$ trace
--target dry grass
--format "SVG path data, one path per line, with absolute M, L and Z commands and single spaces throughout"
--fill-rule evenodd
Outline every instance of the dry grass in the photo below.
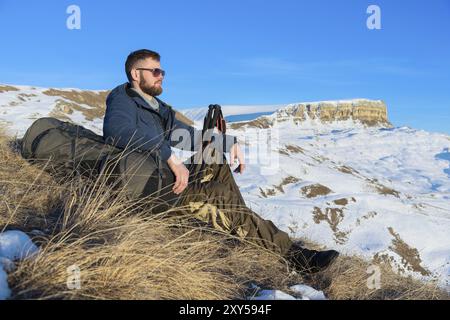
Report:
M 73 179 L 58 183 L 40 169 L 30 165 L 10 150 L 10 144 L 4 139 L 0 150 L 2 162 L 2 201 L 9 204 L 0 209 L 1 229 L 19 229 L 28 232 L 40 247 L 40 251 L 37 255 L 18 264 L 17 269 L 8 276 L 14 299 L 227 299 L 244 297 L 250 282 L 268 286 L 281 286 L 290 276 L 286 277 L 287 267 L 273 254 L 248 244 L 239 244 L 232 237 L 217 233 L 206 226 L 195 225 L 188 217 L 176 213 L 158 215 L 151 213 L 150 199 L 127 200 L 121 191 L 111 188 L 102 177 L 94 181 Z M 81 273 L 81 289 L 69 290 L 66 283 L 70 275 L 66 269 L 76 265 Z M 37 212 L 41 213 L 42 219 L 31 219 Z M 30 230 L 41 230 L 38 236 Z
M 0 85 L 0 93 L 11 91 L 19 91 L 19 89 L 15 87 L 7 85 Z
M 103 117 L 106 109 L 105 100 L 110 91 L 100 91 L 96 92 L 92 91 L 81 91 L 69 90 L 49 89 L 43 92 L 45 95 L 65 98 L 67 101 L 59 99 L 57 100 L 57 104 L 53 112 L 54 115 L 62 116 L 62 118 L 66 117 L 65 114 L 70 114 L 76 111 L 81 112 L 87 120 L 91 120 Z M 84 106 L 90 106 L 87 108 Z
M 11 144 L 0 131 L 0 226 L 1 230 L 7 227 L 13 228 L 18 227 L 27 231 L 35 228 L 46 229 L 47 215 L 57 209 L 61 189 L 48 174 L 38 168 L 32 166 L 22 159 L 18 154 L 11 151 Z
M 307 197 L 308 198 L 314 198 L 320 196 L 324 196 L 329 194 L 333 192 L 331 189 L 323 185 L 319 184 L 315 184 L 311 185 L 305 186 L 300 189 L 301 193 Z
M 198 229 L 174 230 L 167 224 L 156 218 L 147 220 L 139 217 L 109 230 L 98 230 L 90 236 L 78 237 L 72 240 L 72 235 L 62 233 L 45 243 L 38 257 L 23 262 L 10 278 L 11 287 L 15 293 L 15 298 L 66 299 L 221 299 L 242 297 L 249 279 L 268 281 L 267 276 L 278 268 L 261 252 L 250 248 L 226 246 L 222 240 Z M 66 269 L 74 264 L 80 271 L 81 281 L 79 290 L 69 290 L 66 285 L 69 274 Z M 262 265 L 249 260 L 262 261 Z M 267 273 L 263 272 L 266 268 L 271 271 Z
M 62 97 L 66 99 L 74 102 L 78 104 L 84 104 L 96 108 L 100 109 L 105 110 L 106 106 L 105 104 L 106 98 L 110 91 L 99 91 L 97 92 L 85 90 L 86 91 L 65 90 L 53 89 L 49 89 L 43 92 L 45 95 L 52 96 Z
M 446 293 L 435 284 L 431 283 L 426 283 L 407 277 L 400 276 L 393 271 L 389 265 L 383 264 L 373 264 L 380 270 L 380 286 L 378 290 L 372 285 L 367 286 L 368 278 L 373 274 L 373 270 L 369 269 L 370 264 L 366 261 L 358 257 L 345 256 L 340 258 L 330 269 L 325 272 L 325 277 L 333 280 L 330 285 L 325 291 L 331 299 L 359 299 L 382 300 L 407 300 L 450 299 L 450 295 Z
M 431 285 L 399 276 L 384 266 L 382 289 L 377 291 L 367 289 L 367 262 L 357 258 L 344 256 L 331 268 L 320 275 L 306 279 L 290 272 L 280 257 L 247 243 L 241 243 L 230 236 L 218 233 L 176 212 L 166 212 L 160 215 L 151 213 L 151 198 L 132 201 L 126 199 L 120 190 L 112 189 L 102 178 L 88 182 L 80 178 L 57 181 L 40 169 L 30 165 L 14 152 L 9 141 L 3 137 L 0 143 L 0 186 L 2 195 L 0 209 L 0 229 L 14 228 L 26 231 L 41 248 L 38 254 L 17 264 L 16 270 L 9 274 L 9 283 L 14 299 L 224 299 L 243 298 L 251 294 L 249 284 L 253 283 L 265 288 L 273 288 L 289 292 L 289 286 L 299 283 L 306 283 L 323 290 L 331 299 L 443 299 L 449 297 Z M 80 270 L 80 289 L 70 290 L 66 284 L 73 274 L 67 270 L 74 266 Z M 40 233 L 29 233 L 36 228 Z
M 264 117 L 261 117 L 250 121 L 246 121 L 230 123 L 229 126 L 232 129 L 239 129 L 247 127 L 264 128 L 262 129 L 270 128 L 272 124 L 271 123 L 268 119 Z

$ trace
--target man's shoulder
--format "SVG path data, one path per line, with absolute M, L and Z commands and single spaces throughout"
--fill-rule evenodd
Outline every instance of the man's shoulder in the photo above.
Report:
M 112 107 L 113 106 L 118 105 L 122 105 L 127 102 L 131 104 L 133 101 L 128 92 L 129 91 L 128 87 L 128 83 L 124 83 L 114 88 L 108 95 L 106 99 L 106 105 L 107 109 Z M 121 103 L 116 103 L 119 102 Z

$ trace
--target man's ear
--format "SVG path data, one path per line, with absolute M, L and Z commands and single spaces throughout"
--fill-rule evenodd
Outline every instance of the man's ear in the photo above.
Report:
M 131 76 L 134 81 L 139 81 L 139 71 L 133 68 L 131 71 Z

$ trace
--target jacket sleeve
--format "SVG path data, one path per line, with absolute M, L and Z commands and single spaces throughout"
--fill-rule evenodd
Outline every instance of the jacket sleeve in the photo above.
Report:
M 151 135 L 138 127 L 136 122 L 137 116 L 137 111 L 135 107 L 128 99 L 118 96 L 113 96 L 109 95 L 106 102 L 107 107 L 104 122 L 103 131 L 105 140 L 121 148 L 136 148 L 145 151 L 152 151 L 160 148 L 161 160 L 166 161 L 170 158 L 172 153 L 169 142 L 164 139 L 164 137 L 156 137 Z
M 199 130 L 175 118 L 174 123 L 174 130 L 172 136 L 171 143 L 172 147 L 178 148 L 183 150 L 196 151 L 200 150 L 203 141 L 202 136 L 202 130 Z M 232 146 L 237 142 L 237 138 L 235 136 L 223 134 L 213 133 L 214 140 L 217 139 L 223 139 L 223 152 L 230 152 Z

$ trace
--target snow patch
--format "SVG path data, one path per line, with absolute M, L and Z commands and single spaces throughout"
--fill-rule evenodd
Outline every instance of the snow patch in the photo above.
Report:
M 289 288 L 300 297 L 295 297 L 282 291 L 278 290 L 259 290 L 256 296 L 248 298 L 254 300 L 327 300 L 323 292 L 315 289 L 309 286 L 302 284 L 298 284 Z M 254 287 L 257 289 L 259 287 Z
M 22 260 L 31 257 L 37 253 L 38 249 L 37 247 L 26 234 L 20 231 L 7 231 L 0 234 L 0 300 L 9 299 L 11 292 L 8 286 L 7 277 L 7 272 L 13 271 L 15 267 L 14 261 Z

